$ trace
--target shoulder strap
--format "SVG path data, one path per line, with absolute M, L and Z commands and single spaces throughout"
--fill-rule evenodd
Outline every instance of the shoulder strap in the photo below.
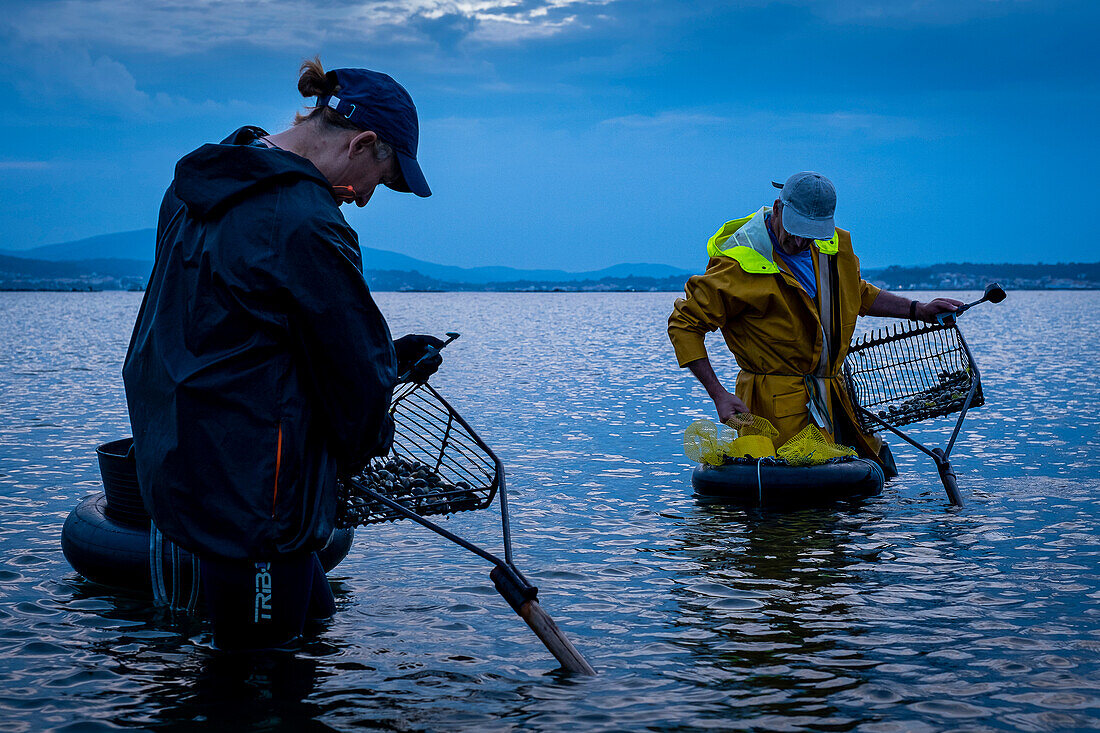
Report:
M 833 278 L 834 267 L 831 257 L 819 248 L 817 252 L 819 318 L 822 331 L 822 347 L 817 366 L 812 376 L 808 375 L 806 380 L 809 396 L 809 407 L 811 415 L 817 420 L 820 427 L 832 434 L 833 427 L 828 404 L 830 392 L 828 382 L 831 372 L 833 358 L 834 316 L 838 307 L 836 300 L 836 285 Z
M 828 370 L 832 363 L 833 340 L 833 315 L 836 308 L 832 258 L 818 249 L 817 255 L 819 278 L 818 292 L 819 314 L 824 338 L 822 352 L 816 373 L 821 376 L 828 376 Z

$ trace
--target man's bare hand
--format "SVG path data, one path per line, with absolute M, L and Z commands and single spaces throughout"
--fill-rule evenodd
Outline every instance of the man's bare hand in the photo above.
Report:
M 965 303 L 961 301 L 949 298 L 937 298 L 927 303 L 919 303 L 915 309 L 918 320 L 930 323 L 935 322 L 935 319 L 938 314 L 948 312 L 953 312 Z
M 709 358 L 704 357 L 690 362 L 685 365 L 696 377 L 711 397 L 716 407 L 720 421 L 724 422 L 736 414 L 749 411 L 746 404 L 735 395 L 729 392 L 719 381 L 710 363 Z
M 725 391 L 724 394 L 720 394 L 714 397 L 714 402 L 720 421 L 724 423 L 736 414 L 749 412 L 747 405 L 739 398 L 734 394 Z

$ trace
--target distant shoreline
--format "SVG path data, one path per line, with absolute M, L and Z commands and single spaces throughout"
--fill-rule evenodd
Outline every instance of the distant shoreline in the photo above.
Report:
M 361 247 L 361 268 L 368 287 L 375 292 L 681 292 L 689 278 L 703 272 L 707 263 L 701 260 L 692 269 L 649 263 L 624 263 L 582 273 L 550 269 L 518 269 L 498 264 L 471 268 L 443 265 L 384 250 Z M 0 249 L 0 291 L 53 291 L 142 290 L 154 268 L 150 256 L 156 232 L 147 229 L 40 247 L 20 253 Z M 982 290 L 992 281 L 1009 290 L 1100 290 L 1100 262 L 1046 264 L 945 262 L 919 266 L 861 267 L 864 280 L 892 291 Z
M 862 275 L 867 282 L 891 291 L 981 291 L 988 283 L 997 282 L 1007 290 L 1100 290 L 1100 263 L 1020 264 L 944 263 L 925 267 L 864 268 Z M 538 277 L 532 270 L 527 277 L 512 277 L 485 282 L 433 277 L 412 269 L 382 269 L 368 265 L 364 269 L 364 279 L 371 290 L 377 292 L 680 292 L 689 278 L 698 273 L 685 272 L 655 275 L 633 274 L 595 277 L 573 280 Z M 143 290 L 153 264 L 134 260 L 107 259 L 72 261 L 39 261 L 0 256 L 0 291 L 72 291 Z

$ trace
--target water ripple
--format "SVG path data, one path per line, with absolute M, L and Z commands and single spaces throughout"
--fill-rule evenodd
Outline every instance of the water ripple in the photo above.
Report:
M 1097 729 L 1100 725 L 1100 537 L 1096 497 L 1100 488 L 1096 335 L 1083 344 L 1048 337 L 1096 321 L 1100 293 L 1013 293 L 1004 305 L 971 311 L 962 326 L 983 368 L 987 404 L 969 416 L 953 460 L 969 506 L 948 510 L 933 465 L 907 446 L 894 447 L 901 473 L 880 496 L 854 506 L 778 514 L 698 506 L 691 498 L 680 433 L 693 418 L 712 416 L 705 394 L 673 361 L 663 330 L 673 294 L 378 294 L 395 334 L 443 327 L 464 333 L 446 352 L 447 365 L 434 382 L 500 454 L 509 470 L 517 561 L 541 590 L 539 599 L 602 674 L 591 680 L 558 674 L 545 650 L 494 591 L 486 564 L 414 526 L 391 524 L 362 530 L 350 555 L 331 575 L 340 612 L 291 654 L 232 658 L 213 653 L 204 624 L 152 611 L 144 597 L 104 589 L 78 578 L 59 553 L 60 528 L 71 507 L 100 488 L 93 446 L 129 433 L 120 369 L 140 295 L 124 293 L 0 293 L 0 673 L 0 715 L 6 730 L 188 729 L 197 720 L 245 729 L 556 730 L 690 729 L 915 731 Z M 499 515 L 495 509 L 448 519 L 448 528 L 499 551 Z M 934 445 L 947 442 L 952 425 L 944 422 L 913 427 L 913 435 Z M 716 369 L 732 376 L 733 360 L 715 350 Z

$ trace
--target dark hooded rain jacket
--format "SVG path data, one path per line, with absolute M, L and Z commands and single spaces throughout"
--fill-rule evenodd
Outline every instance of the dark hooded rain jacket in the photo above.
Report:
M 286 151 L 248 145 L 264 131 L 244 127 L 221 144 L 206 145 L 181 159 L 160 210 L 155 264 L 136 323 L 123 371 L 142 496 L 158 528 L 176 543 L 195 552 L 237 559 L 264 559 L 323 547 L 333 529 L 337 471 L 389 450 L 393 429 L 387 411 L 395 379 L 395 359 L 390 333 L 365 284 L 356 234 L 345 222 L 326 179 L 308 160 Z

